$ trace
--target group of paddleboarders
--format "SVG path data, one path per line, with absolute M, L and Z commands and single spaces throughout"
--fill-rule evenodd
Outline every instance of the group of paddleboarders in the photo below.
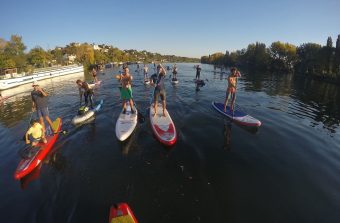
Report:
M 158 98 L 160 97 L 162 102 L 163 112 L 163 116 L 166 116 L 165 109 L 166 111 L 166 99 L 165 84 L 164 86 L 166 72 L 164 67 L 160 63 L 157 67 L 157 73 L 151 75 L 150 80 L 150 84 L 155 87 L 153 94 L 153 99 L 155 112 L 153 115 L 154 117 L 157 113 Z M 125 64 L 123 67 L 123 72 L 115 77 L 120 83 L 120 94 L 122 101 L 122 105 L 123 113 L 126 113 L 126 102 L 128 101 L 130 105 L 131 109 L 131 113 L 136 113 L 135 105 L 133 100 L 131 82 L 133 79 L 132 75 L 129 73 L 129 69 Z M 147 78 L 147 73 L 148 69 L 146 65 L 144 65 L 144 78 Z
M 32 112 L 36 111 L 40 121 L 32 119 L 31 126 L 25 134 L 26 144 L 31 143 L 33 147 L 39 142 L 46 143 L 46 128 L 44 122 L 44 118 L 49 125 L 52 131 L 54 131 L 52 127 L 52 122 L 49 116 L 49 113 L 47 105 L 47 99 L 48 93 L 38 85 L 39 84 L 36 80 L 32 85 L 34 89 L 31 93 L 32 101 Z M 166 70 L 162 64 L 157 65 L 157 70 L 155 74 L 151 75 L 150 80 L 150 84 L 154 86 L 153 97 L 153 105 L 155 113 L 151 115 L 156 116 L 158 105 L 158 98 L 160 97 L 162 104 L 163 116 L 166 117 L 166 97 L 165 82 Z M 128 101 L 131 108 L 131 113 L 136 113 L 135 104 L 133 100 L 131 83 L 133 79 L 132 75 L 129 73 L 129 69 L 127 65 L 123 65 L 123 72 L 115 77 L 120 83 L 120 94 L 122 101 L 123 114 L 126 112 L 126 104 Z M 230 110 L 234 112 L 234 105 L 236 97 L 237 82 L 237 78 L 241 77 L 240 72 L 235 68 L 231 68 L 231 73 L 228 77 L 228 86 L 226 92 L 226 97 L 224 103 L 224 113 L 231 98 L 230 106 Z M 79 90 L 80 104 L 82 103 L 82 96 L 84 95 L 85 103 L 86 107 L 90 102 L 90 107 L 92 110 L 94 105 L 93 100 L 94 92 L 87 82 L 78 79 L 76 82 Z M 200 80 L 201 67 L 197 64 L 196 69 L 196 80 Z M 172 70 L 173 78 L 177 78 L 177 67 L 175 63 Z M 144 64 L 144 78 L 147 78 L 148 72 L 148 67 Z M 93 68 L 92 73 L 96 78 L 96 72 Z

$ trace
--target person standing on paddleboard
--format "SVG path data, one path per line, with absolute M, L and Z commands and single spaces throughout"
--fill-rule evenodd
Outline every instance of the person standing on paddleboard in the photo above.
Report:
M 176 64 L 174 64 L 172 74 L 173 72 L 173 79 L 176 80 L 177 80 L 177 68 Z
M 123 110 L 124 115 L 126 112 L 126 101 L 128 101 L 130 102 L 131 112 L 132 114 L 135 113 L 134 103 L 133 100 L 132 93 L 131 82 L 133 78 L 132 75 L 129 74 L 129 68 L 126 66 L 124 66 L 123 69 L 123 73 L 119 75 L 116 75 L 116 78 L 119 82 L 120 80 L 121 86 L 120 91 L 121 95 Z
M 94 83 L 97 83 L 98 82 L 96 69 L 94 67 L 92 70 L 92 75 L 94 79 Z
M 157 67 L 157 74 L 153 74 L 150 79 L 151 79 L 151 85 L 154 86 L 155 86 L 153 97 L 154 101 L 154 107 L 155 113 L 152 115 L 154 116 L 157 114 L 158 102 L 159 95 L 162 101 L 163 113 L 164 118 L 166 115 L 165 111 L 166 109 L 166 99 L 165 84 L 164 86 L 166 72 L 164 68 L 160 63 Z
M 84 95 L 85 103 L 86 107 L 87 106 L 89 101 L 90 101 L 90 108 L 93 109 L 93 96 L 94 94 L 93 89 L 90 88 L 88 83 L 80 80 L 79 79 L 76 81 L 76 85 L 77 83 L 79 89 L 80 103 L 81 105 L 82 99 L 82 95 Z
M 196 80 L 199 80 L 200 79 L 200 75 L 201 69 L 199 65 L 197 65 L 196 70 Z
M 226 108 L 229 100 L 231 98 L 230 110 L 233 111 L 234 111 L 234 105 L 236 97 L 237 79 L 237 78 L 241 77 L 241 75 L 239 71 L 234 67 L 232 68 L 231 69 L 231 73 L 228 77 L 227 79 L 228 81 L 228 87 L 226 93 L 226 98 L 224 104 L 224 112 L 226 112 Z
M 32 87 L 34 88 L 32 92 L 31 91 L 32 105 L 32 112 L 37 111 L 37 114 L 39 118 L 40 123 L 43 128 L 44 131 L 46 131 L 45 125 L 44 122 L 44 118 L 48 123 L 51 128 L 53 131 L 52 122 L 49 116 L 49 112 L 47 104 L 47 98 L 48 94 L 45 90 L 40 87 L 38 81 L 34 81 Z
M 148 77 L 148 68 L 146 64 L 144 64 L 144 69 L 143 67 L 144 71 L 144 81 L 146 81 Z

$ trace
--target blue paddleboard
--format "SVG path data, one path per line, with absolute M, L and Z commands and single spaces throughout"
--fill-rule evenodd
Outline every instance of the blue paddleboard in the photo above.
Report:
M 253 117 L 239 110 L 231 111 L 229 106 L 226 107 L 226 112 L 224 112 L 224 104 L 215 102 L 212 102 L 212 106 L 220 113 L 226 116 L 236 122 L 242 125 L 247 126 L 254 126 L 258 127 L 261 126 L 261 122 Z

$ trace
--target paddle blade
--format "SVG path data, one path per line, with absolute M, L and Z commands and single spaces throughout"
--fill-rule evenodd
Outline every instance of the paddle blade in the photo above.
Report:
M 138 122 L 140 123 L 144 123 L 145 122 L 145 118 L 143 114 L 142 113 L 138 111 L 137 116 Z

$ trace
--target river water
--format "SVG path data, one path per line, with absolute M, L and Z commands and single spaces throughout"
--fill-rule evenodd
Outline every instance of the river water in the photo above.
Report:
M 178 86 L 171 86 L 170 80 L 166 83 L 168 109 L 178 132 L 178 140 L 175 146 L 169 148 L 160 144 L 153 135 L 148 118 L 138 125 L 132 136 L 123 144 L 115 138 L 115 124 L 121 108 L 117 81 L 112 77 L 119 72 L 118 68 L 108 69 L 97 77 L 103 82 L 95 91 L 96 100 L 104 99 L 103 108 L 91 122 L 75 128 L 69 123 L 79 107 L 79 97 L 75 79 L 91 79 L 89 74 L 74 74 L 39 82 L 49 93 L 50 118 L 62 117 L 64 129 L 68 130 L 68 134 L 61 135 L 43 165 L 22 181 L 14 181 L 13 174 L 20 160 L 18 151 L 25 146 L 21 140 L 30 117 L 31 102 L 30 97 L 31 85 L 26 85 L 2 92 L 3 96 L 12 96 L 0 105 L 0 211 L 2 222 L 108 222 L 110 204 L 127 201 L 140 222 L 152 223 L 205 222 L 340 222 L 340 86 L 303 79 L 290 75 L 266 75 L 258 73 L 244 74 L 238 84 L 237 104 L 239 108 L 261 121 L 263 125 L 258 129 L 249 129 L 232 123 L 212 109 L 211 101 L 224 101 L 227 82 L 225 73 L 214 72 L 213 66 L 203 64 L 201 77 L 207 83 L 197 92 L 193 81 L 195 75 L 194 64 L 178 64 Z M 142 83 L 143 72 L 135 72 L 136 67 L 131 65 L 130 70 L 134 78 L 133 93 L 139 109 L 146 117 L 151 88 Z

